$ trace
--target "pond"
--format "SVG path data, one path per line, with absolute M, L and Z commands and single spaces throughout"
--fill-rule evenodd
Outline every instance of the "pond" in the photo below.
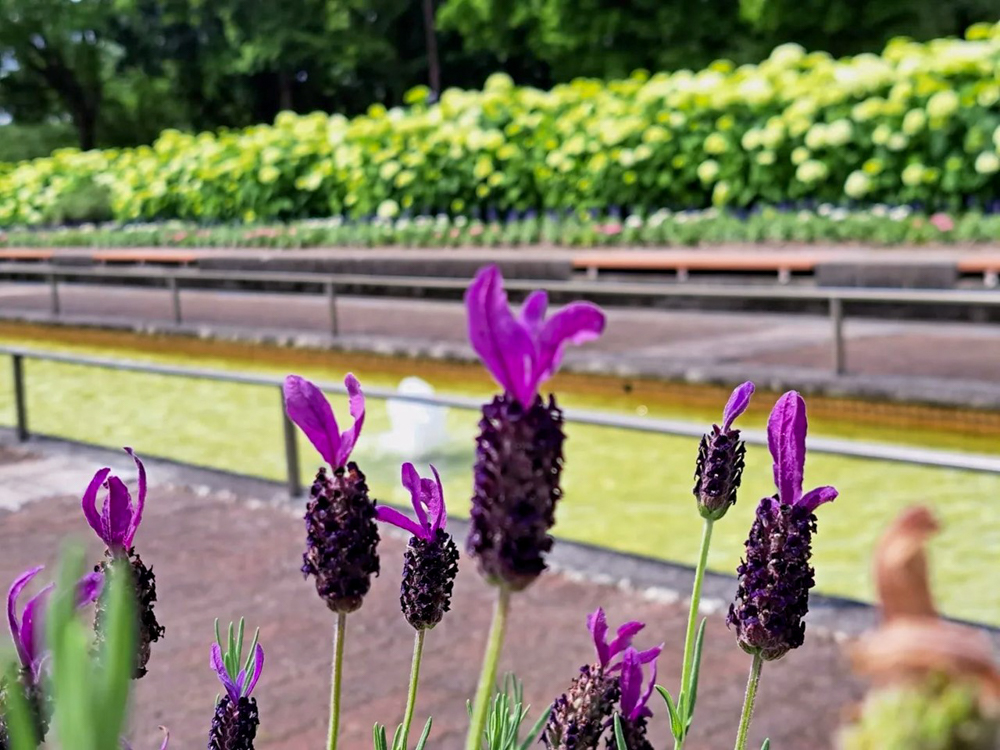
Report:
M 56 363 L 28 361 L 26 365 L 31 430 L 110 447 L 132 445 L 138 452 L 274 479 L 284 479 L 284 459 L 278 390 L 271 388 L 110 371 Z M 815 551 L 817 588 L 824 593 L 871 600 L 870 554 L 876 538 L 901 508 L 917 502 L 932 506 L 945 526 L 932 548 L 936 592 L 947 615 L 1000 625 L 1000 588 L 985 584 L 1000 551 L 1000 476 L 812 454 L 806 465 L 806 487 L 835 484 L 842 494 L 836 502 L 821 509 Z M 691 495 L 697 440 L 571 424 L 566 445 L 565 498 L 558 510 L 556 536 L 693 565 L 702 526 Z M 0 325 L 0 344 L 150 362 L 277 375 L 295 372 L 320 381 L 338 381 L 350 370 L 366 385 L 393 388 L 405 377 L 415 375 L 431 383 L 438 392 L 486 399 L 494 388 L 481 368 L 469 365 L 74 329 Z M 808 397 L 812 434 L 996 453 L 1000 431 L 998 415 Z M 563 374 L 551 383 L 563 405 L 711 424 L 718 419 L 728 391 L 717 388 Z M 738 563 L 757 499 L 773 493 L 769 455 L 763 447 L 749 446 L 740 502 L 715 528 L 709 568 L 731 574 Z M 457 516 L 467 513 L 477 414 L 450 408 L 444 415 L 444 440 L 415 463 L 434 462 L 442 474 L 450 512 Z M 395 503 L 408 502 L 399 484 L 399 463 L 412 457 L 398 453 L 385 402 L 370 399 L 364 435 L 355 454 L 376 497 Z M 760 391 L 742 426 L 762 428 L 777 394 Z M 9 366 L 0 362 L 0 424 L 14 422 Z M 307 486 L 319 462 L 310 445 L 300 438 L 304 482 Z M 346 405 L 335 398 L 334 408 L 346 414 Z

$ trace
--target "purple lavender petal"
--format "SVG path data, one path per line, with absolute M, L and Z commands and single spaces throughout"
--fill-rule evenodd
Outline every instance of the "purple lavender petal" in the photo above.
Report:
M 106 467 L 96 472 L 84 493 L 82 500 L 82 509 L 88 523 L 103 541 L 108 542 L 105 538 L 101 515 L 97 509 L 97 496 L 100 489 L 110 472 L 110 468 Z
M 801 497 L 797 504 L 812 512 L 820 505 L 834 500 L 839 494 L 837 490 L 831 486 L 824 486 L 812 490 Z
M 567 344 L 581 344 L 598 338 L 604 330 L 606 321 L 604 313 L 595 304 L 584 302 L 577 302 L 568 305 L 560 310 L 545 322 L 539 335 L 538 344 L 539 357 L 536 364 L 533 390 L 537 389 L 538 384 L 552 376 L 558 368 Z
M 340 435 L 340 444 L 337 453 L 338 462 L 335 468 L 346 465 L 359 436 L 364 423 L 365 415 L 365 399 L 360 383 L 353 374 L 347 373 L 344 383 L 347 389 L 349 401 L 349 412 L 355 423 Z
M 123 448 L 132 458 L 136 465 L 138 473 L 138 495 L 135 509 L 132 515 L 131 521 L 124 540 L 124 547 L 127 549 L 132 547 L 133 541 L 136 533 L 141 522 L 147 493 L 147 481 L 145 468 L 142 462 L 130 447 Z
M 595 648 L 599 663 L 605 667 L 610 659 L 607 641 L 608 626 L 604 609 L 599 607 L 597 610 L 588 616 L 587 621 L 588 628 L 592 635 Z
M 521 320 L 533 336 L 537 337 L 542 329 L 547 308 L 548 302 L 548 293 L 544 290 L 536 290 L 529 295 L 523 304 L 521 314 Z
M 126 485 L 117 477 L 113 475 L 108 478 L 108 496 L 105 502 L 102 514 L 102 523 L 104 527 L 104 535 L 109 548 L 124 547 L 125 538 L 130 525 L 133 513 L 131 498 Z
M 22 573 L 13 583 L 9 591 L 7 599 L 7 608 L 8 624 L 12 639 L 22 665 L 30 666 L 30 658 L 24 653 L 21 638 L 21 626 L 17 614 L 17 599 L 25 587 L 43 570 L 45 566 L 37 566 Z
M 161 746 L 160 750 L 167 750 L 168 748 L 170 736 L 168 731 L 163 727 L 160 727 L 161 730 L 165 732 L 165 736 Z
M 443 485 L 439 473 L 434 465 L 429 465 L 434 477 L 435 485 L 432 492 L 432 502 L 429 507 L 432 518 L 432 528 L 435 532 L 439 529 L 445 529 L 447 524 L 447 514 L 446 507 L 443 496 Z
M 24 666 L 30 668 L 33 676 L 37 677 L 40 669 L 42 653 L 38 645 L 38 640 L 41 636 L 40 629 L 41 622 L 44 616 L 43 611 L 49 595 L 54 588 L 54 584 L 49 584 L 27 602 L 22 615 L 20 636 L 21 646 L 18 652 Z
M 644 623 L 636 621 L 631 621 L 624 624 L 618 628 L 616 638 L 612 640 L 609 646 L 608 656 L 609 660 L 623 651 L 630 646 L 635 635 L 645 627 Z
M 223 685 L 230 700 L 234 704 L 238 702 L 240 696 L 238 687 L 232 680 L 226 669 L 222 656 L 221 648 L 218 643 L 214 643 L 211 648 L 210 663 L 211 668 L 214 669 Z
M 341 439 L 337 422 L 329 402 L 317 386 L 300 376 L 290 375 L 285 380 L 283 387 L 286 411 L 289 417 L 303 432 L 323 458 L 334 468 L 340 468 L 338 461 Z
M 727 431 L 731 428 L 732 424 L 738 417 L 744 413 L 748 406 L 755 389 L 754 382 L 748 381 L 734 389 L 723 411 L 723 421 L 722 430 Z
M 261 675 L 264 663 L 264 651 L 261 645 L 258 643 L 255 650 L 255 659 L 254 666 L 248 683 L 242 695 L 249 698 Z
M 420 527 L 422 528 L 431 526 L 422 499 L 422 481 L 416 469 L 412 463 L 407 462 L 403 464 L 401 470 L 403 486 L 409 491 L 413 507 L 416 513 Z M 417 535 L 422 536 L 422 533 Z
M 661 643 L 661 644 L 646 650 L 637 652 L 639 660 L 642 664 L 646 664 L 655 661 L 663 650 L 666 644 Z
M 633 713 L 638 709 L 642 688 L 642 665 L 638 657 L 638 652 L 633 648 L 629 647 L 623 654 L 622 665 L 622 671 L 620 679 L 621 693 L 620 705 L 623 715 L 631 719 Z
M 639 700 L 638 704 L 629 717 L 632 721 L 636 721 L 641 715 L 651 715 L 651 711 L 647 707 L 648 702 L 652 694 L 655 687 L 657 676 L 657 667 L 654 655 L 650 668 L 650 678 L 648 683 Z
M 77 584 L 77 598 L 76 605 L 79 609 L 92 603 L 98 599 L 103 589 L 104 581 L 104 575 L 99 572 L 93 572 L 83 576 Z
M 376 516 L 377 520 L 390 524 L 409 532 L 419 538 L 429 538 L 428 530 L 417 523 L 404 514 L 397 510 L 386 506 L 376 506 Z
M 804 401 L 796 391 L 789 391 L 778 400 L 770 415 L 768 423 L 768 446 L 773 458 L 773 472 L 780 502 L 789 505 L 795 505 L 801 496 L 805 458 L 805 441 L 807 429 L 806 411 Z
M 484 268 L 479 272 L 466 292 L 465 299 L 467 308 L 470 343 L 498 384 L 524 405 L 529 405 L 533 399 L 536 384 L 533 380 L 531 364 L 535 358 L 535 344 L 526 325 L 515 318 L 509 307 L 500 271 L 494 264 Z

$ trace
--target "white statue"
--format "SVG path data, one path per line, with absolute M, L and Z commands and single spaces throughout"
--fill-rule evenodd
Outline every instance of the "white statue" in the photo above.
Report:
M 381 442 L 383 449 L 414 459 L 429 455 L 447 441 L 446 422 L 447 409 L 444 407 L 396 399 L 387 399 L 386 407 L 391 429 L 381 437 Z M 397 390 L 401 395 L 432 396 L 435 392 L 431 385 L 419 377 L 412 376 L 402 379 Z

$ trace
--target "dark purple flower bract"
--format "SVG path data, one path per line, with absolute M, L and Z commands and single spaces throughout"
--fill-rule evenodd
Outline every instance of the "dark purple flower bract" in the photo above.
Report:
M 722 426 L 714 425 L 711 431 L 702 437 L 696 467 L 694 493 L 699 511 L 703 517 L 712 520 L 719 520 L 736 501 L 744 467 L 745 445 L 740 439 L 740 431 L 732 427 L 733 421 L 744 412 L 754 391 L 754 383 L 746 382 L 734 390 L 724 410 Z
M 774 461 L 774 480 L 778 491 L 776 496 L 761 499 L 747 542 L 745 558 L 738 569 L 738 589 L 734 603 L 730 607 L 727 622 L 736 632 L 738 644 L 748 653 L 758 654 L 765 660 L 776 660 L 803 643 L 805 626 L 803 619 L 808 610 L 809 591 L 814 584 L 814 571 L 810 564 L 812 535 L 816 529 L 815 508 L 838 497 L 834 487 L 822 487 L 802 493 L 807 425 L 805 403 L 797 392 L 791 391 L 781 397 L 772 411 L 768 424 L 768 445 Z

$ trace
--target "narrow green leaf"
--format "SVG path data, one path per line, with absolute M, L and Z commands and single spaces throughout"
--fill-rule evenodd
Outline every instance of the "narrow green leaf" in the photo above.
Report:
M 105 624 L 105 637 L 101 653 L 100 664 L 103 673 L 100 680 L 101 722 L 99 737 L 102 747 L 114 747 L 123 731 L 127 714 L 132 675 L 134 670 L 137 639 L 137 616 L 131 570 L 125 563 L 116 563 L 113 567 L 110 577 Z
M 761 750 L 770 750 L 770 742 L 769 738 L 765 739 L 762 745 Z
M 686 709 L 687 697 L 684 691 L 680 691 L 675 707 L 675 712 L 671 719 L 671 728 L 675 737 L 683 737 L 686 727 L 686 723 L 684 719 Z
M 257 628 L 252 639 L 244 666 L 244 671 L 250 676 L 254 662 L 254 656 L 255 650 L 259 642 L 259 638 L 260 630 Z
M 234 654 L 234 658 L 238 665 L 240 659 L 242 658 L 245 626 L 245 621 L 242 616 L 239 621 L 237 632 L 237 639 L 236 648 Z
M 403 741 L 402 732 L 402 724 L 396 726 L 397 727 L 393 734 L 393 737 L 391 745 L 394 750 L 406 750 L 401 747 Z
M 528 750 L 529 747 L 536 742 L 548 720 L 551 713 L 551 705 L 539 718 L 532 727 L 522 743 L 519 747 L 519 750 Z
M 622 729 L 620 716 L 617 712 L 614 717 L 614 732 L 617 746 L 617 750 L 628 750 L 624 737 L 623 731 Z
M 693 666 L 690 678 L 690 683 L 686 688 L 690 697 L 686 716 L 687 726 L 689 727 L 692 719 L 693 719 L 698 690 L 700 667 L 707 618 L 703 618 L 699 627 L 695 642 L 693 654 Z
M 374 750 L 387 750 L 385 727 L 378 723 L 376 723 L 373 728 L 373 740 Z
M 683 738 L 676 731 L 680 724 L 676 707 L 668 690 L 660 685 L 656 685 L 655 688 L 665 702 L 668 712 L 672 734 L 677 741 Z
M 428 739 L 432 725 L 432 717 L 429 716 L 421 735 L 415 748 L 415 750 L 423 750 Z

